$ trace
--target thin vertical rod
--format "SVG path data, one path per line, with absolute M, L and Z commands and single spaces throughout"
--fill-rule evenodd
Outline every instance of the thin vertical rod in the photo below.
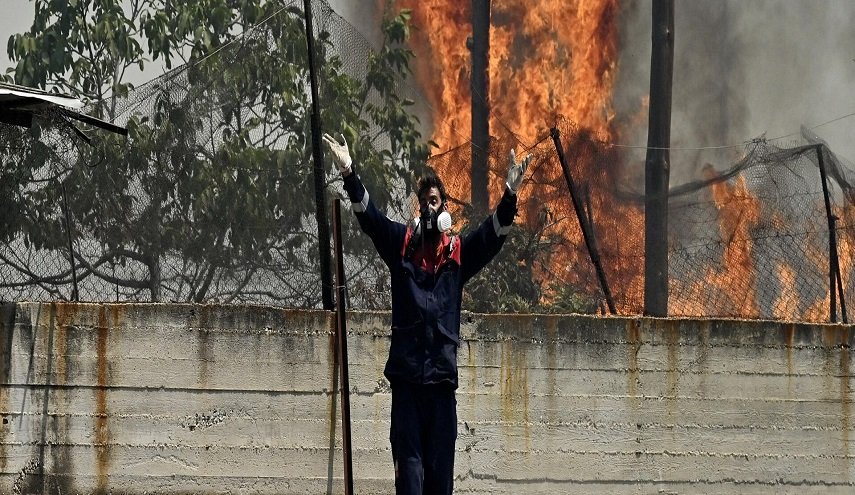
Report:
M 345 297 L 345 278 L 341 231 L 340 199 L 335 198 L 333 208 L 333 228 L 336 265 L 336 328 L 341 391 L 343 456 L 344 462 L 345 494 L 349 495 L 353 494 L 352 456 L 348 366 L 347 339 Z
M 848 320 L 843 286 L 841 272 L 838 264 L 836 277 L 841 309 L 842 321 L 844 324 L 848 324 Z
M 611 314 L 617 314 L 614 303 L 599 256 L 595 241 L 581 204 L 579 200 L 569 167 L 566 160 L 558 129 L 553 127 L 551 130 L 551 135 L 557 151 L 559 159 L 570 194 L 572 203 L 578 220 L 580 224 L 584 240 L 589 256 L 594 267 L 608 307 Z
M 61 186 L 63 211 L 64 215 L 64 220 L 68 243 L 69 255 L 69 259 L 71 267 L 73 287 L 71 299 L 76 302 L 79 301 L 79 296 L 77 279 L 76 268 L 74 258 L 74 252 L 72 239 L 73 235 L 71 229 L 70 214 L 68 206 L 67 193 L 64 183 L 59 185 Z
M 822 145 L 818 144 L 816 149 L 820 173 L 827 219 L 829 236 L 829 261 L 830 319 L 833 323 L 837 321 L 836 299 L 838 290 L 840 290 L 841 306 L 844 322 L 846 321 L 843 297 L 842 284 L 838 285 L 838 280 L 840 277 L 836 237 L 836 229 L 835 224 L 837 219 L 834 215 L 831 206 L 830 197 L 827 182 L 827 175 L 825 167 Z

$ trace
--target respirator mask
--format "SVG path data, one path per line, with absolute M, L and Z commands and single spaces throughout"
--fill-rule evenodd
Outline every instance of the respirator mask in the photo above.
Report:
M 446 232 L 452 228 L 452 216 L 444 209 L 441 211 L 434 211 L 429 208 L 425 208 L 421 210 L 418 220 L 418 227 L 425 229 L 422 231 L 430 236 Z
M 419 215 L 414 217 L 412 223 L 412 234 L 406 248 L 404 257 L 411 260 L 419 244 L 423 246 L 426 239 L 430 239 L 431 243 L 438 238 L 440 234 L 449 231 L 452 226 L 452 220 L 451 215 L 447 212 L 443 206 L 442 211 L 433 211 L 427 207 L 420 210 Z

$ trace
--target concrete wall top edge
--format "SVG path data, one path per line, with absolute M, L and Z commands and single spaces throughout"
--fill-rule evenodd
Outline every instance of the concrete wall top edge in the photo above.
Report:
M 270 306 L 163 303 L 121 303 L 24 302 L 15 304 L 15 321 L 19 324 L 30 324 L 50 318 L 55 318 L 60 326 L 74 325 L 80 327 L 107 327 L 118 330 L 129 324 L 139 327 L 167 328 L 176 327 L 193 330 L 226 332 L 233 331 L 255 333 L 282 333 L 288 328 L 312 329 L 317 328 L 333 328 L 334 313 L 326 311 L 279 308 Z
M 855 344 L 855 332 L 850 331 L 852 325 L 802 323 L 764 320 L 663 318 L 637 316 L 612 316 L 569 314 L 483 314 L 464 311 L 461 318 L 462 340 L 503 340 L 541 342 L 581 341 L 590 342 L 636 342 L 690 345 L 736 345 L 755 344 L 775 346 L 835 346 Z M 55 318 L 60 326 L 70 325 L 96 328 L 107 327 L 119 330 L 130 321 L 136 327 L 151 326 L 200 331 L 254 333 L 298 333 L 325 327 L 332 334 L 335 320 L 333 311 L 293 309 L 256 305 L 165 303 L 123 303 L 21 302 L 4 304 L 3 313 L 14 318 L 2 318 L 18 325 L 31 325 L 37 321 L 47 322 L 46 318 Z M 348 334 L 388 337 L 390 312 L 386 311 L 348 311 Z

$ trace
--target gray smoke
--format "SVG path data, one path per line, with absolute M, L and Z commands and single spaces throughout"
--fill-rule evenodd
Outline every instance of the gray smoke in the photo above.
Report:
M 851 29 L 855 14 L 855 2 L 848 0 L 753 0 L 679 1 L 675 1 L 675 50 L 672 110 L 672 146 L 692 148 L 736 144 L 765 134 L 768 139 L 787 135 L 790 142 L 798 142 L 800 125 L 814 126 L 855 111 L 855 30 Z M 643 118 L 620 139 L 627 144 L 645 145 L 647 137 L 647 113 L 639 107 L 642 97 L 649 94 L 652 0 L 627 1 L 622 8 L 619 73 L 615 99 L 617 113 L 625 120 L 643 111 Z M 721 169 L 742 149 L 735 148 L 727 150 L 672 151 L 672 184 L 698 179 L 696 171 L 708 162 Z M 852 132 L 855 116 L 814 129 L 843 158 L 855 158 L 855 140 Z M 635 151 L 632 161 L 643 160 L 643 152 Z
M 354 1 L 352 0 L 328 0 L 329 5 L 335 12 L 346 20 L 360 32 L 365 39 L 369 41 L 374 48 L 379 48 L 382 43 L 382 35 L 379 23 L 381 17 L 381 13 L 376 12 L 376 2 L 365 0 Z

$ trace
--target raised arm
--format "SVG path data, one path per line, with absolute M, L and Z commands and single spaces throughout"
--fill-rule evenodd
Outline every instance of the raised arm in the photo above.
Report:
M 532 157 L 528 155 L 520 162 L 516 162 L 515 153 L 511 148 L 509 159 L 509 166 L 505 191 L 494 213 L 484 220 L 476 230 L 466 235 L 462 240 L 461 253 L 461 266 L 464 283 L 481 270 L 500 250 L 510 229 L 517 211 L 517 193 Z
M 340 143 L 328 134 L 324 134 L 322 138 L 332 156 L 332 160 L 343 177 L 345 190 L 351 202 L 351 207 L 356 216 L 362 231 L 369 235 L 376 249 L 387 266 L 391 266 L 399 256 L 406 232 L 406 226 L 390 219 L 378 210 L 371 200 L 368 192 L 357 175 L 353 172 L 352 161 L 344 135 L 340 135 L 342 142 Z

